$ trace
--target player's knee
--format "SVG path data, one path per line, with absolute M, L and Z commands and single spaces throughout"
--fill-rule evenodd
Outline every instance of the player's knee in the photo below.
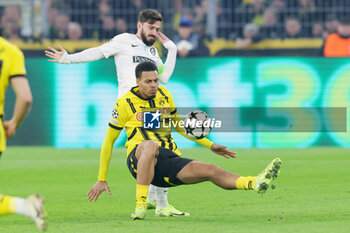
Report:
M 208 164 L 207 173 L 208 171 L 208 176 L 209 178 L 218 176 L 220 172 L 221 168 L 218 166 L 214 164 Z
M 159 153 L 159 146 L 157 142 L 153 140 L 145 140 L 147 141 L 143 141 L 138 147 L 144 153 L 140 153 L 147 156 L 153 156 L 157 157 Z

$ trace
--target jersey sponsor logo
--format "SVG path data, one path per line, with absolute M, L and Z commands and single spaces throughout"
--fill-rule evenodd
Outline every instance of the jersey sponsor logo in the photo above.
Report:
M 155 48 L 153 47 L 150 48 L 150 53 L 154 56 L 155 56 L 156 52 Z
M 161 125 L 161 114 L 159 110 L 155 111 L 149 111 L 143 112 L 143 128 L 146 129 L 160 129 Z
M 116 119 L 117 117 L 118 119 L 119 114 L 117 110 L 115 109 L 113 109 L 112 113 L 112 117 Z
M 151 59 L 146 57 L 140 56 L 133 56 L 133 63 L 138 63 L 147 62 L 145 61 L 156 63 Z
M 143 122 L 143 112 L 138 112 L 136 115 L 136 119 L 141 122 Z

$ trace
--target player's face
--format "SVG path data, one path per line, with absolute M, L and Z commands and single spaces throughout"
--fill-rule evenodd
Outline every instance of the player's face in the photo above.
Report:
M 155 71 L 143 71 L 141 77 L 137 79 L 137 84 L 139 88 L 139 93 L 143 98 L 147 99 L 155 96 L 158 89 L 159 84 L 158 73 Z
M 156 21 L 152 24 L 148 23 L 149 22 L 139 23 L 139 27 L 140 35 L 142 40 L 147 46 L 151 46 L 154 44 L 156 37 L 156 36 L 160 30 L 161 26 L 161 22 L 160 21 Z

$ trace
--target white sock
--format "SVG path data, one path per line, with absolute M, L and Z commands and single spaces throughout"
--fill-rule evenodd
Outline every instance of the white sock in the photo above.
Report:
M 151 184 L 149 185 L 148 198 L 148 199 L 153 202 L 156 202 L 157 198 L 156 193 L 156 189 L 157 187 Z
M 156 189 L 157 204 L 157 208 L 162 209 L 168 206 L 168 198 L 167 200 L 168 189 L 170 188 L 155 187 Z
M 16 213 L 19 214 L 27 216 L 26 205 L 26 201 L 28 200 L 21 198 L 17 198 L 16 196 L 15 201 L 15 203 Z

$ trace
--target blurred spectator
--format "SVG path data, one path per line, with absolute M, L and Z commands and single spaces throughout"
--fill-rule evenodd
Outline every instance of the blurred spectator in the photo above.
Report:
M 82 36 L 83 33 L 82 28 L 80 24 L 76 22 L 70 22 L 68 25 L 68 39 L 71 40 L 79 40 Z
M 9 40 L 17 40 L 21 39 L 19 33 L 19 28 L 17 20 L 16 20 L 9 18 L 4 20 L 3 20 L 2 24 L 3 28 L 2 35 L 3 37 Z
M 182 57 L 182 58 L 186 57 L 197 56 L 207 56 L 209 55 L 209 51 L 207 47 L 206 47 L 204 43 L 203 38 L 200 38 L 198 34 L 194 32 L 193 31 L 193 21 L 187 18 L 183 17 L 180 20 L 179 24 L 178 33 L 174 38 L 173 42 L 177 45 L 178 51 L 178 56 Z
M 55 19 L 54 24 L 50 31 L 50 39 L 67 39 L 68 37 L 67 33 L 68 29 L 68 25 L 70 21 L 70 17 L 68 15 L 61 13 L 59 13 Z
M 106 39 L 110 39 L 114 37 L 116 33 L 115 32 L 115 23 L 113 17 L 109 15 L 110 16 L 104 16 L 102 19 L 102 24 L 101 29 L 99 35 L 99 39 L 101 40 Z
M 330 34 L 327 38 L 325 42 L 324 49 L 324 56 L 329 57 L 350 57 L 350 20 L 349 18 L 345 18 L 340 21 L 340 22 L 337 28 L 337 33 Z
M 325 38 L 330 34 L 335 33 L 337 32 L 337 28 L 339 24 L 339 23 L 335 15 L 328 15 L 325 23 L 325 29 L 326 29 L 323 36 Z
M 265 4 L 264 0 L 251 0 L 253 1 L 249 1 L 243 2 L 243 4 L 239 10 L 242 14 L 240 19 L 239 21 L 243 23 L 253 23 L 259 26 L 263 25 L 264 21 L 264 16 Z
M 2 15 L 2 20 L 13 20 L 17 22 L 19 22 L 21 18 L 20 13 L 20 7 L 16 5 L 9 5 L 11 6 L 6 6 L 4 10 L 3 17 Z
M 262 40 L 262 39 L 259 35 L 259 29 L 256 24 L 251 23 L 244 26 L 244 38 L 239 38 L 235 41 L 238 48 L 246 48 L 253 43 L 256 43 Z
M 124 18 L 118 18 L 115 23 L 116 29 L 116 34 L 119 34 L 127 32 L 128 30 L 127 24 Z
M 323 24 L 319 22 L 315 23 L 314 22 L 312 29 L 312 37 L 315 38 L 322 38 L 323 36 L 324 31 Z
M 276 11 L 274 8 L 269 8 L 265 10 L 264 15 L 264 22 L 261 28 L 260 27 L 260 32 L 263 38 L 272 39 L 280 38 L 282 33 L 281 32 L 281 28 L 278 24 L 278 19 Z
M 285 23 L 285 27 L 284 38 L 298 38 L 303 37 L 302 33 L 301 32 L 301 25 L 298 19 L 294 18 L 288 18 Z
M 99 5 L 98 3 L 99 15 L 99 19 L 102 20 L 105 16 L 109 16 L 112 15 L 113 12 L 108 0 L 100 0 Z
M 59 14 L 59 12 L 57 8 L 49 8 L 48 11 L 47 15 L 48 29 L 48 33 L 50 38 L 53 39 L 54 39 L 53 36 L 55 35 L 52 35 L 56 29 L 55 28 L 55 21 Z

